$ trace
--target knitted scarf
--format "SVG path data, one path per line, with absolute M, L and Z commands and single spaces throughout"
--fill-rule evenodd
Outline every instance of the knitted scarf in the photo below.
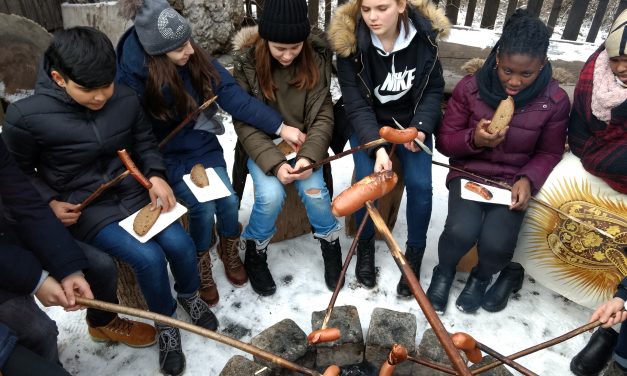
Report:
M 611 118 L 611 110 L 615 107 L 621 104 L 627 100 L 627 89 L 617 82 L 615 77 L 609 65 L 609 58 L 606 50 L 603 50 L 597 57 L 594 68 L 592 93 L 591 102 L 592 113 L 600 120 L 605 122 L 609 122 Z
M 482 67 L 476 74 L 476 78 L 481 99 L 486 103 L 493 108 L 497 107 L 501 100 L 506 99 L 507 95 L 498 77 L 496 67 L 496 55 L 499 44 L 498 42 L 492 50 L 490 54 L 486 59 Z M 549 83 L 552 77 L 552 69 L 551 64 L 547 62 L 536 79 L 531 85 L 520 92 L 513 97 L 516 108 L 520 108 L 526 105 L 530 101 L 538 96 L 546 87 Z

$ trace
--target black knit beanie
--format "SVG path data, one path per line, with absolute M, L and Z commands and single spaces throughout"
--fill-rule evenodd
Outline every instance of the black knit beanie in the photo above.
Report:
M 310 32 L 310 24 L 308 18 L 308 8 L 305 0 L 267 0 L 259 23 L 259 33 L 262 38 L 268 41 L 289 44 L 302 42 L 306 40 Z

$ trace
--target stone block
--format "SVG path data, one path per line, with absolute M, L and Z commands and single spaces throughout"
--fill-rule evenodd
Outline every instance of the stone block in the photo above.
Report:
M 364 357 L 364 347 L 363 334 L 358 312 L 355 306 L 341 306 L 334 308 L 327 327 L 332 328 L 338 328 L 341 333 L 341 338 L 335 341 L 327 343 L 322 343 L 315 345 L 317 349 L 316 354 L 316 368 L 323 369 L 332 364 L 340 366 L 358 364 L 362 362 Z M 326 311 L 312 312 L 312 329 L 316 330 L 321 328 Z
M 315 352 L 312 346 L 308 345 L 306 335 L 298 325 L 291 319 L 285 319 L 264 330 L 256 336 L 252 338 L 251 344 L 257 347 L 270 352 L 280 357 L 305 367 L 313 368 L 315 360 Z M 272 369 L 274 375 L 297 375 L 273 363 L 254 356 L 254 361 Z
M 505 366 L 501 365 L 485 372 L 481 373 L 481 375 L 490 376 L 514 376 Z M 472 370 L 478 368 L 487 364 L 491 363 L 496 360 L 496 359 L 489 355 L 485 355 L 480 362 L 469 368 Z
M 229 359 L 229 360 L 218 376 L 257 376 L 266 374 L 262 370 L 267 367 L 258 363 L 252 361 L 240 355 L 236 355 Z
M 410 356 L 416 355 L 416 348 L 415 339 L 417 328 L 415 314 L 394 311 L 382 308 L 375 308 L 372 314 L 367 336 L 365 350 L 365 361 L 373 366 L 378 367 L 385 361 L 393 345 L 397 343 L 405 346 Z M 405 361 L 397 366 L 394 375 L 399 376 L 412 374 L 413 367 L 413 363 Z

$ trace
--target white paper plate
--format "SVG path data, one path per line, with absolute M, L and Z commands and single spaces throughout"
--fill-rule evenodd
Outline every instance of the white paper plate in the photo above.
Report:
M 200 188 L 191 181 L 190 173 L 183 176 L 183 180 L 187 185 L 198 201 L 199 202 L 207 202 L 231 195 L 231 193 L 222 180 L 217 174 L 213 168 L 207 168 L 206 171 L 210 184 L 206 187 Z
M 139 210 L 123 220 L 119 222 L 120 226 L 135 238 L 142 243 L 145 243 L 179 218 L 188 211 L 187 208 L 179 203 L 177 203 L 175 207 L 166 213 L 162 212 L 155 223 L 145 235 L 140 237 L 133 229 L 133 222 L 139 211 Z M 160 205 L 160 200 L 157 201 Z
M 289 161 L 295 158 L 297 154 L 295 153 L 297 152 L 293 151 L 290 153 L 286 154 L 284 153 L 285 158 Z M 273 141 L 275 145 L 279 145 L 284 140 L 281 138 L 275 138 L 277 139 L 273 139 Z
M 488 203 L 506 205 L 508 206 L 511 205 L 511 192 L 508 190 L 496 187 L 485 185 L 477 182 L 473 182 L 489 190 L 493 195 L 492 199 L 488 200 L 485 199 L 480 195 L 465 188 L 464 187 L 469 180 L 465 179 L 461 179 L 461 197 L 464 199 Z

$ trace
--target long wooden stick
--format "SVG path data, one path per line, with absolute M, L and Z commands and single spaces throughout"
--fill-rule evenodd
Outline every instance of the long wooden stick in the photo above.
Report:
M 461 357 L 451 338 L 425 294 L 413 271 L 409 265 L 395 240 L 385 222 L 376 208 L 372 201 L 366 201 L 366 207 L 376 227 L 383 236 L 399 268 L 418 304 L 441 344 L 458 374 L 462 376 L 468 376 L 472 375 L 466 364 Z
M 531 200 L 548 209 L 552 210 L 581 225 L 602 235 L 611 239 L 616 239 L 612 235 L 592 225 L 582 221 L 579 219 L 559 209 L 554 207 L 548 203 L 533 196 L 530 196 Z M 477 174 L 472 173 L 460 168 L 455 167 L 445 163 L 434 161 L 432 159 L 432 164 L 448 168 L 449 169 L 463 173 L 466 175 L 479 179 L 483 181 L 511 191 L 513 187 L 506 183 L 490 179 Z
M 76 297 L 76 303 L 83 306 L 138 317 L 168 325 L 194 333 L 213 340 L 241 350 L 285 368 L 302 374 L 314 376 L 322 376 L 319 372 L 307 368 L 280 357 L 272 353 L 251 345 L 207 329 L 203 328 L 163 315 L 148 311 L 133 308 L 111 303 L 79 297 Z
M 514 360 L 565 341 L 580 334 L 595 328 L 603 324 L 599 321 L 589 323 L 557 337 L 539 344 L 513 354 L 508 356 L 509 359 Z M 502 364 L 503 363 L 498 360 L 473 370 L 471 374 L 476 375 L 485 372 Z
M 322 165 L 345 156 L 355 153 L 355 152 L 381 145 L 390 142 L 380 137 L 379 139 L 363 144 L 326 158 L 306 166 L 300 168 L 291 174 L 298 174 L 310 169 L 316 168 Z
M 479 349 L 495 358 L 501 362 L 513 368 L 519 372 L 526 376 L 539 376 L 537 374 L 511 359 L 501 354 L 489 347 L 477 341 L 476 344 Z
M 158 147 L 161 148 L 166 144 L 192 120 L 195 119 L 198 114 L 208 108 L 211 104 L 217 100 L 218 96 L 216 95 L 203 103 L 202 105 L 192 112 L 187 115 L 163 140 L 159 143 Z

